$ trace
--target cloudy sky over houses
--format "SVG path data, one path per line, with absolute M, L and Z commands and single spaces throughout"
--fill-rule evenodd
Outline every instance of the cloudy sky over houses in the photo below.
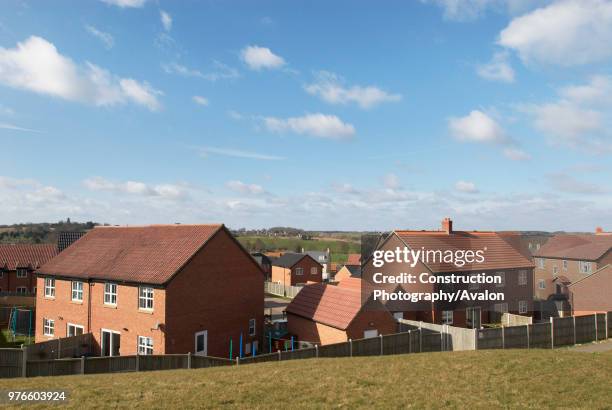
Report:
M 182 1 L 146 0 L 28 1 L 6 0 L 0 7 L 0 138 L 3 165 L 0 172 L 0 224 L 49 221 L 69 218 L 118 224 L 192 222 L 223 222 L 232 227 L 294 226 L 309 229 L 424 229 L 436 227 L 441 217 L 452 216 L 458 229 L 591 230 L 612 220 L 612 0 L 426 0 L 406 2 L 302 1 Z

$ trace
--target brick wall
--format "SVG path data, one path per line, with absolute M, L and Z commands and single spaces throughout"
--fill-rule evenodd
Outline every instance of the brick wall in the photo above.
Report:
M 17 278 L 16 271 L 14 270 L 7 271 L 3 271 L 1 275 L 0 282 L 0 290 L 8 292 L 16 292 L 18 287 L 26 287 L 28 293 L 33 293 L 37 283 L 36 279 L 36 275 L 33 270 L 27 270 L 27 278 Z

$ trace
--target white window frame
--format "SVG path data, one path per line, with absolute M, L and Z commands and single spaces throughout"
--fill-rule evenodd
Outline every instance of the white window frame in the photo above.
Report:
M 117 306 L 118 286 L 116 283 L 110 282 L 105 282 L 104 285 L 104 301 L 103 299 L 104 305 Z
M 145 286 L 139 286 L 138 291 L 138 306 L 140 310 L 144 310 L 151 311 L 154 309 L 154 291 L 153 287 Z
M 559 270 L 557 265 L 556 264 L 554 265 L 553 266 L 552 274 L 554 275 L 558 275 Z
M 27 278 L 28 276 L 28 272 L 26 268 L 16 268 L 16 278 Z
M 300 275 L 300 276 L 304 274 L 304 272 L 302 267 L 299 267 L 295 268 L 295 275 Z
M 43 318 L 43 335 L 53 337 L 54 335 L 54 320 L 45 318 Z
M 519 270 L 518 275 L 518 284 L 519 286 L 523 286 L 527 285 L 528 279 L 528 274 L 527 270 Z
M 589 261 L 579 261 L 579 269 L 580 273 L 587 274 L 591 273 L 592 271 L 592 263 Z
M 70 329 L 71 327 L 75 329 L 76 331 L 77 328 L 81 330 L 81 334 L 84 334 L 84 326 L 78 325 L 71 323 L 67 323 L 66 331 L 66 335 L 67 337 L 71 337 L 70 334 Z M 71 336 L 77 336 L 75 330 L 75 334 Z
M 545 262 L 544 258 L 537 258 L 537 262 L 538 268 L 543 269 L 545 268 Z
M 28 291 L 27 287 L 23 286 L 18 286 L 20 287 L 16 287 L 16 293 L 21 294 L 27 294 L 28 292 Z
M 564 272 L 565 271 L 569 270 L 568 269 L 568 262 L 567 260 L 563 260 L 562 264 Z
M 496 283 L 495 286 L 501 288 L 501 287 L 505 287 L 506 281 L 505 276 L 505 272 L 501 271 L 500 272 L 496 272 L 496 274 L 494 274 L 498 277 L 501 277 L 501 283 Z
M 138 341 L 138 354 L 141 355 L 150 355 L 154 354 L 153 348 L 154 344 L 153 340 L 151 337 L 143 336 L 138 336 L 137 343 Z
M 84 286 L 82 281 L 72 281 L 71 284 L 71 301 L 80 302 L 84 301 L 83 300 L 83 292 Z M 79 288 L 78 284 L 79 286 L 80 284 L 80 290 Z M 76 284 L 76 288 L 75 290 L 75 286 Z
M 494 305 L 494 311 L 500 313 L 508 313 L 508 303 L 506 302 L 502 302 L 504 303 L 498 303 Z
M 538 288 L 541 289 L 541 290 L 546 289 L 546 281 L 543 279 L 539 279 L 538 282 Z
M 253 336 L 256 335 L 256 319 L 254 318 L 250 319 L 249 320 L 249 326 L 248 330 L 249 332 L 249 336 Z
M 454 311 L 452 310 L 443 310 L 442 313 L 442 324 L 452 325 L 453 323 L 454 315 Z
M 316 267 L 311 267 L 311 275 L 318 275 L 319 271 L 318 273 L 318 268 Z
M 519 300 L 518 305 L 518 310 L 519 314 L 523 314 L 528 312 L 528 302 L 525 300 Z
M 50 298 L 54 299 L 55 297 L 55 278 L 50 278 L 48 277 L 44 279 L 44 295 L 46 298 Z

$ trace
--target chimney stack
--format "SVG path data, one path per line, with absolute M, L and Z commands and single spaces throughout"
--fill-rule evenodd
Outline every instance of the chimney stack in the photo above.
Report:
M 596 227 L 595 233 L 598 234 L 603 234 L 604 232 L 602 227 Z
M 443 231 L 447 234 L 451 234 L 453 231 L 453 226 L 452 228 L 453 223 L 451 219 L 447 217 L 443 219 L 441 224 L 442 230 Z

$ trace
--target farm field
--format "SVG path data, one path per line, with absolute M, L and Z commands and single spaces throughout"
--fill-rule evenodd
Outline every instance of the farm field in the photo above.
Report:
M 3 380 L 3 390 L 70 390 L 69 408 L 97 407 L 146 408 L 408 408 L 551 408 L 561 405 L 565 408 L 611 408 L 612 353 L 582 353 L 565 350 L 500 350 L 446 353 L 428 353 L 392 356 L 327 359 L 310 359 L 205 369 Z M 296 378 L 310 381 L 295 385 Z
M 332 262 L 336 262 L 341 263 L 346 261 L 348 253 L 360 253 L 360 243 L 356 241 L 351 241 L 335 239 L 327 239 L 315 238 L 311 240 L 306 240 L 297 238 L 283 237 L 257 236 L 238 236 L 237 239 L 249 250 L 257 249 L 263 246 L 267 250 L 285 250 L 291 252 L 300 251 L 302 247 L 307 251 L 323 251 L 329 248 L 332 255 Z

